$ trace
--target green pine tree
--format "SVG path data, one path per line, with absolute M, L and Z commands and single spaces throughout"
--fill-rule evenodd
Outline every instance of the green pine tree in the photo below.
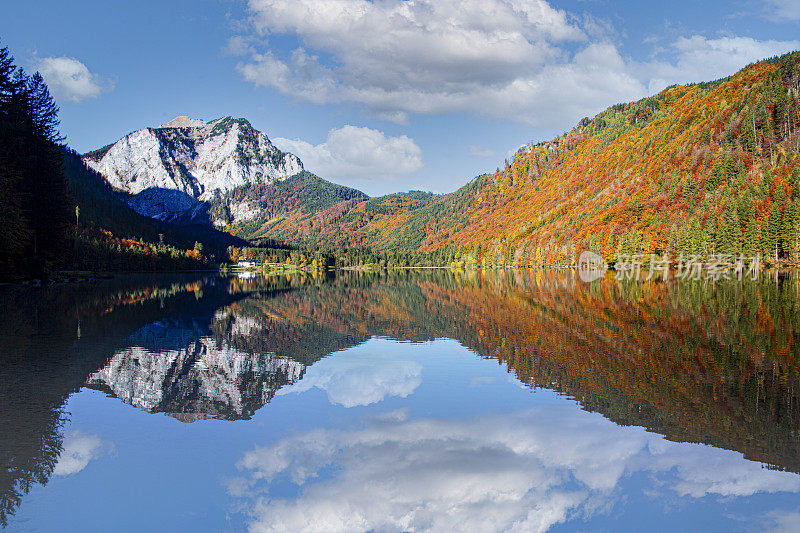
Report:
M 751 215 L 748 219 L 743 239 L 743 254 L 749 257 L 754 257 L 759 251 L 759 226 L 755 216 Z
M 778 203 L 774 203 L 769 217 L 765 224 L 763 234 L 765 247 L 762 250 L 765 256 L 777 261 L 778 257 L 779 239 L 779 233 L 781 225 L 781 207 Z
M 788 203 L 785 210 L 781 228 L 781 239 L 783 243 L 783 247 L 787 257 L 793 261 L 797 259 L 798 245 L 798 220 L 800 217 L 800 203 L 796 200 Z

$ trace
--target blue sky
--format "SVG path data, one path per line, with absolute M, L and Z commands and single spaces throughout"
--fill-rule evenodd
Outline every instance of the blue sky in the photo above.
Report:
M 229 115 L 246 118 L 282 148 L 299 155 L 308 169 L 329 180 L 357 187 L 372 195 L 411 189 L 450 192 L 482 172 L 494 170 L 522 143 L 549 139 L 616 102 L 633 100 L 658 91 L 670 83 L 708 80 L 729 74 L 754 60 L 800 48 L 800 0 L 704 2 L 676 0 L 668 2 L 581 0 L 374 0 L 185 0 L 121 2 L 43 0 L 36 2 L 6 2 L 0 10 L 0 39 L 28 71 L 42 70 L 61 106 L 62 131 L 78 152 L 97 148 L 141 127 L 159 125 L 180 114 L 206 119 Z

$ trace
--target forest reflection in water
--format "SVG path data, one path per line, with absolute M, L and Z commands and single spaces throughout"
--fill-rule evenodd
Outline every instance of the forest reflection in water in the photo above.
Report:
M 172 277 L 132 277 L 93 284 L 37 289 L 6 287 L 0 293 L 0 398 L 0 458 L 4 466 L 0 488 L 0 523 L 7 524 L 34 485 L 46 485 L 50 477 L 83 468 L 86 456 L 108 446 L 93 435 L 64 431 L 68 398 L 81 390 L 96 389 L 142 410 L 190 423 L 209 418 L 232 422 L 249 420 L 278 394 L 324 389 L 331 403 L 345 407 L 374 405 L 388 389 L 395 398 L 411 395 L 422 380 L 421 364 L 401 358 L 383 358 L 382 391 L 372 389 L 351 369 L 364 367 L 363 354 L 320 360 L 375 338 L 416 342 L 453 339 L 481 357 L 499 361 L 524 387 L 549 389 L 576 400 L 582 408 L 623 426 L 640 426 L 676 442 L 700 443 L 738 452 L 749 460 L 792 473 L 800 473 L 800 449 L 798 392 L 800 356 L 795 334 L 800 326 L 800 285 L 796 276 L 768 277 L 755 282 L 620 282 L 610 277 L 586 285 L 572 272 L 514 270 L 467 273 L 410 271 L 313 276 L 260 277 L 244 279 L 203 275 Z M 400 415 L 389 421 L 397 445 L 403 432 L 428 432 L 430 442 L 463 440 L 462 460 L 472 447 L 496 446 L 505 439 L 536 441 L 536 424 L 549 424 L 549 433 L 555 436 L 559 410 L 536 407 L 536 417 L 512 412 L 493 421 L 478 417 L 471 422 L 429 425 Z M 342 450 L 364 457 L 376 452 L 367 429 L 360 433 L 329 432 L 330 450 L 308 449 L 323 461 L 349 461 Z M 246 455 L 239 467 L 266 475 L 258 450 L 279 454 L 279 449 L 257 448 Z M 592 435 L 595 419 L 576 419 L 574 431 Z M 691 468 L 679 461 L 660 465 L 651 457 L 648 469 Z M 781 490 L 800 491 L 795 476 L 780 479 Z M 573 450 L 585 463 L 600 447 Z M 704 493 L 696 484 L 684 480 L 684 491 Z M 514 469 L 502 461 L 495 464 L 497 474 Z M 301 439 L 290 443 L 297 450 L 309 445 Z M 431 490 L 448 490 L 430 478 Z M 428 526 L 456 527 L 430 519 Z M 387 524 L 371 523 L 375 529 L 392 529 Z M 269 510 L 291 514 L 287 506 Z M 470 433 L 498 436 L 489 442 L 479 435 Z

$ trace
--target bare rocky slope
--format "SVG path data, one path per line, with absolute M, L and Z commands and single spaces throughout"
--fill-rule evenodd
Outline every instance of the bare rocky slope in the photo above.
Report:
M 112 187 L 126 195 L 126 201 L 135 211 L 152 218 L 170 221 L 183 219 L 196 221 L 202 219 L 209 204 L 216 196 L 239 187 L 260 184 L 272 184 L 301 172 L 304 167 L 298 157 L 278 150 L 265 134 L 254 129 L 247 120 L 228 117 L 207 121 L 185 117 L 179 117 L 157 128 L 143 128 L 127 135 L 115 143 L 84 155 L 83 159 L 87 166 L 103 175 Z

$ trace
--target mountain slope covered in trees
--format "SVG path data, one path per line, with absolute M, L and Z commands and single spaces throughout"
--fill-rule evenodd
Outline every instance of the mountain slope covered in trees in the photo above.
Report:
M 452 208 L 443 210 L 447 215 L 432 222 L 420 247 L 426 251 L 453 244 L 476 252 L 479 246 L 492 260 L 525 264 L 546 261 L 574 261 L 581 249 L 593 249 L 613 261 L 619 253 L 756 254 L 774 258 L 797 259 L 800 216 L 800 107 L 797 100 L 800 87 L 800 54 L 794 53 L 749 66 L 731 77 L 714 82 L 671 87 L 651 98 L 614 106 L 553 141 L 524 146 L 503 170 L 474 181 L 470 192 L 458 202 L 455 195 L 444 200 Z
M 377 198 L 371 198 L 359 191 L 330 183 L 306 171 L 293 177 L 273 185 L 252 186 L 235 190 L 222 201 L 221 205 L 238 205 L 242 202 L 248 203 L 257 215 L 244 223 L 232 223 L 229 228 L 233 233 L 257 243 L 276 242 L 316 246 L 368 246 L 381 249 L 390 248 L 416 249 L 416 245 L 398 246 L 393 239 L 395 234 L 402 234 L 406 229 L 405 225 L 418 209 L 431 205 L 437 195 L 418 191 L 399 193 Z
M 556 262 L 574 262 L 582 249 L 594 249 L 613 262 L 620 253 L 719 254 L 762 254 L 765 258 L 797 260 L 800 217 L 800 107 L 797 100 L 800 87 L 800 54 L 794 53 L 748 66 L 735 75 L 713 82 L 669 87 L 658 95 L 635 102 L 615 105 L 591 119 L 585 117 L 575 129 L 552 141 L 526 145 L 497 173 L 480 176 L 456 192 L 443 196 L 402 194 L 377 199 L 343 202 L 306 217 L 291 215 L 267 222 L 247 235 L 293 243 L 365 246 L 379 250 L 432 251 L 447 247 L 467 261 L 522 265 Z

